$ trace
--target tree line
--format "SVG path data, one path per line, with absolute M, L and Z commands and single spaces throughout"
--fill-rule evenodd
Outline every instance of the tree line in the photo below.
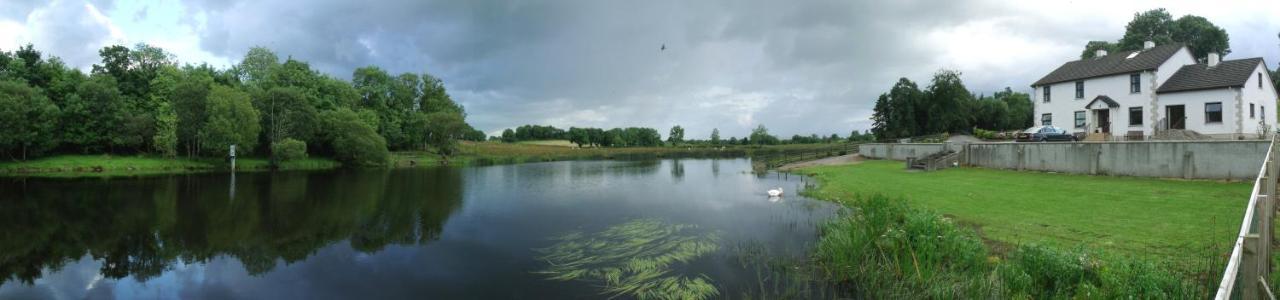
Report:
M 1029 94 L 1013 92 L 1009 87 L 990 96 L 971 94 L 960 79 L 961 72 L 949 70 L 942 70 L 934 74 L 929 86 L 921 90 L 916 83 L 906 78 L 900 78 L 887 93 L 881 94 L 875 103 L 872 116 L 873 126 L 871 131 L 875 138 L 886 139 L 908 137 L 948 132 L 969 132 L 976 128 L 995 130 L 1020 130 L 1033 125 L 1033 106 Z
M 664 142 L 657 129 L 643 127 L 632 127 L 608 129 L 585 127 L 571 127 L 567 130 L 545 125 L 523 125 L 512 129 L 506 129 L 500 136 L 489 139 L 510 143 L 525 141 L 552 140 L 567 140 L 581 147 L 644 147 L 694 145 L 761 145 L 831 143 L 851 141 L 872 141 L 875 137 L 868 132 L 864 134 L 854 129 L 848 138 L 842 138 L 838 135 L 822 136 L 814 134 L 808 136 L 794 135 L 789 140 L 782 140 L 771 134 L 764 125 L 757 126 L 749 136 L 741 138 L 733 137 L 722 139 L 718 129 L 713 129 L 708 139 L 686 139 L 684 128 L 679 125 L 672 126 Z
M 63 153 L 153 154 L 162 156 L 221 157 L 235 144 L 238 151 L 278 158 L 276 149 L 305 153 L 329 156 L 357 166 L 385 165 L 389 150 L 433 149 L 446 156 L 454 152 L 458 139 L 483 140 L 486 135 L 465 122 L 466 110 L 451 99 L 440 80 L 428 74 L 405 73 L 394 76 L 376 66 L 357 68 L 349 82 L 318 72 L 303 61 L 289 58 L 282 61 L 273 51 L 260 47 L 251 48 L 240 63 L 222 70 L 206 64 L 178 64 L 173 55 L 157 47 L 139 43 L 132 48 L 116 45 L 100 49 L 101 64 L 94 64 L 88 74 L 64 64 L 59 58 L 44 55 L 29 44 L 11 52 L 0 51 L 0 128 L 0 153 L 16 160 Z

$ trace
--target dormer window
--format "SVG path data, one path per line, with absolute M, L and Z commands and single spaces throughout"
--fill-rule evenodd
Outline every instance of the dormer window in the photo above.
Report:
M 1084 82 L 1082 81 L 1076 81 L 1075 84 L 1075 98 L 1078 99 L 1083 99 L 1084 97 Z

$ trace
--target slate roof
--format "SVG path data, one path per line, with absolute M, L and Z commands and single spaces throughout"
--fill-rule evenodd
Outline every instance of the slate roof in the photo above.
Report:
M 1164 93 L 1230 87 L 1236 87 L 1245 85 L 1260 63 L 1263 63 L 1262 58 L 1253 58 L 1222 61 L 1216 66 L 1211 68 L 1204 64 L 1196 64 L 1183 66 L 1159 87 L 1155 92 Z
M 1145 50 L 1122 51 L 1102 57 L 1090 58 L 1067 62 L 1031 85 L 1032 87 L 1050 84 L 1111 75 L 1122 74 L 1155 69 L 1185 46 L 1179 43 L 1175 43 L 1155 47 Z M 1140 52 L 1135 58 L 1126 58 L 1134 52 Z

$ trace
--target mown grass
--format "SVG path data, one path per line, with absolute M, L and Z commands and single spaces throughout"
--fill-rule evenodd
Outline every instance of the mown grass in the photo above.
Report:
M 229 169 L 229 164 L 224 160 L 203 158 L 196 159 L 184 158 L 169 158 L 149 156 L 81 155 L 61 155 L 32 160 L 0 162 L 0 176 L 49 177 L 108 177 L 224 171 Z M 333 160 L 321 158 L 308 158 L 281 162 L 277 170 L 314 170 L 339 168 L 341 164 Z M 271 169 L 268 160 L 263 158 L 237 158 L 237 171 L 265 171 Z
M 909 172 L 897 161 L 869 161 L 858 165 L 814 167 L 800 170 L 821 182 L 809 195 L 850 205 L 856 213 L 827 225 L 818 253 L 824 264 L 841 272 L 832 272 L 832 278 L 881 290 L 892 296 L 991 295 L 1042 298 L 1072 297 L 1101 298 L 1141 295 L 1137 298 L 1204 297 L 1215 288 L 1250 191 L 1250 184 L 1123 177 L 1091 176 L 967 168 L 956 168 L 933 172 Z
M 815 252 L 817 267 L 826 279 L 838 286 L 845 286 L 868 298 L 935 299 L 976 298 L 1009 299 L 1066 299 L 1070 298 L 1101 299 L 1131 298 L 1136 299 L 1186 299 L 1206 297 L 1210 290 L 1207 286 L 1172 272 L 1147 259 L 1130 256 L 1120 256 L 1077 248 L 1068 250 L 1036 244 L 1019 245 L 1002 257 L 991 253 L 976 232 L 932 211 L 909 207 L 906 201 L 883 196 L 862 196 L 848 202 L 852 211 L 827 224 Z
M 817 197 L 839 201 L 853 199 L 858 195 L 878 194 L 905 199 L 913 204 L 952 216 L 961 221 L 979 226 L 984 237 L 1009 244 L 1039 242 L 1054 246 L 1086 246 L 1114 252 L 1183 261 L 1200 258 L 1207 247 L 1222 253 L 1229 251 L 1251 188 L 1250 184 L 1127 177 L 1091 176 L 968 168 L 956 168 L 933 172 L 907 172 L 900 161 L 868 161 L 857 165 L 815 167 L 802 170 L 818 179 L 823 184 L 813 193 Z

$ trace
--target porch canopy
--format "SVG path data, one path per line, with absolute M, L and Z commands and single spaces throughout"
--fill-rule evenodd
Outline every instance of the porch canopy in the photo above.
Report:
M 1085 108 L 1091 110 L 1095 110 L 1115 108 L 1119 107 L 1119 104 L 1117 102 L 1105 95 L 1100 95 L 1087 104 Z

